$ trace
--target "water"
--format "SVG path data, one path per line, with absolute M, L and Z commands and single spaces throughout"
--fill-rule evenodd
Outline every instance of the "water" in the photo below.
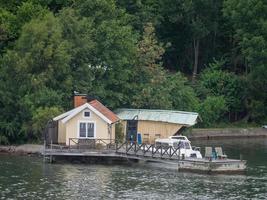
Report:
M 203 147 L 209 145 L 218 146 L 222 146 L 229 157 L 238 158 L 241 152 L 244 159 L 248 160 L 248 171 L 246 175 L 208 175 L 189 173 L 180 173 L 166 169 L 152 168 L 137 165 L 131 166 L 115 166 L 75 164 L 50 164 L 42 162 L 42 158 L 26 156 L 20 156 L 0 155 L 0 199 L 102 199 L 108 199 L 112 198 L 117 199 L 267 199 L 267 139 L 245 139 L 198 141 L 192 141 L 193 144 Z

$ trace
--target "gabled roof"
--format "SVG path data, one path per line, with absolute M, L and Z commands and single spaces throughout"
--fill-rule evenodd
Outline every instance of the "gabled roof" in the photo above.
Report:
M 119 109 L 114 112 L 117 114 L 120 119 L 125 120 L 131 120 L 135 118 L 139 120 L 156 121 L 172 123 L 181 124 L 187 126 L 191 126 L 196 124 L 199 116 L 198 113 L 192 112 L 177 111 L 171 110 L 160 110 L 140 109 Z
M 101 113 L 105 116 L 113 123 L 119 121 L 119 120 L 118 116 L 106 107 L 100 102 L 97 100 L 93 100 L 88 103 Z
M 52 119 L 55 121 L 62 120 L 63 123 L 65 123 L 71 119 L 79 113 L 84 110 L 87 109 L 91 110 L 93 112 L 106 122 L 109 124 L 115 123 L 115 122 L 119 120 L 119 118 L 111 111 L 98 101 L 97 100 L 93 100 L 93 101 L 84 104 L 71 110 L 60 115 Z

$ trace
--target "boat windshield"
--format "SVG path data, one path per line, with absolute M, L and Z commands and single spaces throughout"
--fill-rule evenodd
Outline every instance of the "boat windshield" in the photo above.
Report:
M 188 142 L 184 142 L 185 144 L 185 149 L 190 149 L 190 146 Z
M 187 142 L 183 141 L 180 142 L 180 147 L 186 149 L 191 149 L 190 146 L 191 145 Z

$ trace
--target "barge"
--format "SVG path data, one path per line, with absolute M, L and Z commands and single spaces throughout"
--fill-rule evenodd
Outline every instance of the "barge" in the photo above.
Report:
M 214 147 L 216 148 L 209 147 L 205 147 L 205 153 L 204 157 L 201 155 L 199 147 L 192 147 L 190 142 L 186 136 L 172 136 L 167 139 L 159 139 L 155 140 L 156 145 L 163 146 L 171 146 L 171 147 L 175 146 L 180 148 L 179 153 L 179 160 L 177 166 L 175 164 L 174 167 L 181 171 L 203 172 L 208 173 L 241 173 L 245 172 L 246 168 L 246 160 L 228 159 L 226 154 L 224 154 L 221 147 Z
M 214 160 L 198 159 L 187 159 L 180 161 L 178 164 L 178 170 L 180 171 L 184 171 L 201 172 L 213 174 L 221 174 L 219 173 L 228 174 L 240 174 L 245 173 L 246 165 L 246 161 L 242 160 L 228 159 L 218 159 Z

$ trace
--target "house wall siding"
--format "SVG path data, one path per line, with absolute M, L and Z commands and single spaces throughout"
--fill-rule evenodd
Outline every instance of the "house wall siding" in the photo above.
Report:
M 108 132 L 108 123 L 107 123 L 102 119 L 90 110 L 91 114 L 89 118 L 84 118 L 83 113 L 83 111 L 81 111 L 81 112 L 71 119 L 66 123 L 66 139 L 65 141 L 68 146 L 69 142 L 69 138 L 78 138 L 79 136 L 79 132 L 78 134 L 79 128 L 79 122 L 91 122 L 95 123 L 95 138 L 98 139 L 110 139 L 110 135 Z M 112 134 L 112 139 L 114 138 L 115 134 Z M 116 125 L 111 125 L 114 126 Z
M 169 123 L 165 122 L 153 121 L 138 121 L 138 125 L 137 130 L 138 133 L 141 133 L 142 137 L 142 141 L 145 142 L 150 143 L 154 143 L 154 140 L 157 138 L 167 138 L 170 136 L 174 135 L 179 129 L 183 127 L 183 125 L 179 124 Z M 127 137 L 127 121 L 125 120 L 121 122 L 123 124 L 124 128 L 125 137 Z
M 145 138 L 150 143 L 154 143 L 154 140 L 157 138 L 167 138 L 170 136 L 174 135 L 182 126 L 183 125 L 177 124 L 164 122 L 152 121 L 138 121 L 138 133 L 140 133 L 142 134 L 143 142 Z M 146 138 L 147 137 L 149 138 Z

